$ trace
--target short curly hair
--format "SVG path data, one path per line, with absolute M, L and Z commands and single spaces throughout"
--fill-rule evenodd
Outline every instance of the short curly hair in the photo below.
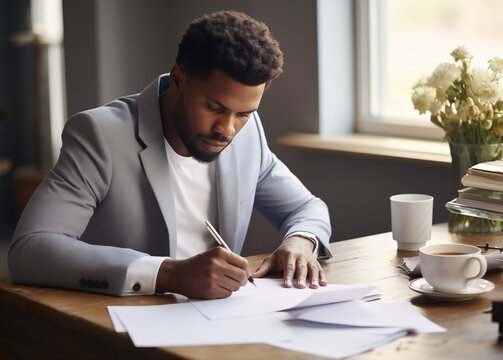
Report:
M 207 78 L 216 69 L 220 70 L 230 77 L 245 85 L 253 86 L 265 83 L 268 84 L 282 72 L 283 60 L 283 55 L 278 42 L 272 36 L 267 26 L 262 22 L 256 20 L 241 12 L 231 11 L 218 11 L 194 20 L 189 25 L 179 45 L 176 63 L 182 66 L 190 77 Z

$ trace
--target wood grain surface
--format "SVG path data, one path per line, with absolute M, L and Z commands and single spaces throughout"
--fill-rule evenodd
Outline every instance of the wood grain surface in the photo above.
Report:
M 0 272 L 0 359 L 35 359 L 152 359 L 321 359 L 310 355 L 292 352 L 261 344 L 220 346 L 203 346 L 156 348 L 135 348 L 126 334 L 115 333 L 106 305 L 153 305 L 177 302 L 173 295 L 132 297 L 122 298 L 67 290 L 15 285 L 11 283 L 8 272 Z M 418 253 L 398 251 L 390 233 L 380 234 L 331 244 L 334 257 L 323 265 L 330 283 L 350 284 L 359 283 L 376 286 L 382 294 L 380 301 L 393 302 L 410 301 L 421 314 L 447 329 L 446 333 L 426 334 L 411 334 L 363 354 L 357 355 L 351 359 L 428 359 L 503 359 L 503 342 L 498 340 L 498 324 L 491 322 L 490 308 L 493 300 L 503 300 L 503 272 L 498 270 L 487 273 L 484 278 L 495 283 L 496 288 L 491 292 L 467 301 L 459 302 L 444 302 L 431 300 L 410 290 L 407 285 L 411 279 L 395 266 L 401 263 L 403 257 L 414 256 Z M 475 245 L 486 245 L 503 246 L 503 237 L 460 237 L 449 234 L 445 224 L 434 225 L 431 243 L 457 242 Z M 248 257 L 252 271 L 259 266 L 265 255 Z

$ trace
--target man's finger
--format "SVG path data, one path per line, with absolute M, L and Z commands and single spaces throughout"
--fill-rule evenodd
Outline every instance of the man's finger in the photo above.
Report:
M 310 287 L 314 289 L 318 288 L 319 280 L 319 269 L 317 265 L 315 264 L 309 264 L 308 269 L 309 267 L 310 283 Z
M 270 258 L 268 256 L 263 262 L 252 275 L 252 277 L 257 277 L 257 278 L 265 276 L 271 269 L 272 267 L 272 262 Z
M 284 283 L 285 287 L 289 288 L 292 287 L 294 274 L 295 272 L 295 263 L 291 262 L 287 262 L 287 263 L 284 269 Z
M 301 260 L 300 259 L 297 263 L 296 271 L 297 275 L 297 288 L 305 288 L 306 279 L 308 270 L 306 264 L 306 263 Z
M 246 284 L 246 280 L 243 285 L 243 281 L 240 282 L 235 279 L 228 277 L 220 279 L 218 285 L 222 288 L 232 292 L 238 291 L 241 287 L 242 286 Z
M 227 251 L 226 252 L 226 261 L 231 264 L 242 269 L 246 271 L 249 271 L 249 264 L 247 260 L 243 257 L 237 254 Z
M 325 276 L 324 270 L 321 267 L 319 270 L 320 285 L 322 286 L 326 286 L 328 283 Z
M 249 276 L 249 271 L 233 265 L 231 264 L 227 264 L 227 265 L 223 271 L 223 275 L 225 275 L 228 279 L 233 281 L 242 286 L 246 285 L 248 280 L 247 280 L 250 275 Z M 235 289 L 230 287 L 225 287 L 228 289 L 233 291 L 237 291 Z

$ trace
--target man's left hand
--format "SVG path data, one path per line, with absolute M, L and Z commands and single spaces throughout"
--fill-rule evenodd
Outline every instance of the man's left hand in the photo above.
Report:
M 291 236 L 285 240 L 272 254 L 267 257 L 252 276 L 258 278 L 262 277 L 271 271 L 284 271 L 284 283 L 285 287 L 292 287 L 294 275 L 296 279 L 296 287 L 301 288 L 305 288 L 306 284 L 306 278 L 309 277 L 311 288 L 318 288 L 319 285 L 326 286 L 327 282 L 322 268 L 313 253 L 314 245 L 310 240 L 297 236 Z

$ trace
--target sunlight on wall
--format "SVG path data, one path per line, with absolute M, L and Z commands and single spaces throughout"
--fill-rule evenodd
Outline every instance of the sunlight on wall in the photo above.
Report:
M 46 47 L 47 61 L 47 67 L 45 70 L 47 74 L 48 90 L 50 134 L 52 159 L 57 159 L 61 145 L 61 134 L 66 118 L 66 95 L 64 73 L 63 34 L 62 0 L 31 0 L 31 9 L 32 29 L 33 33 L 39 36 L 41 44 Z

